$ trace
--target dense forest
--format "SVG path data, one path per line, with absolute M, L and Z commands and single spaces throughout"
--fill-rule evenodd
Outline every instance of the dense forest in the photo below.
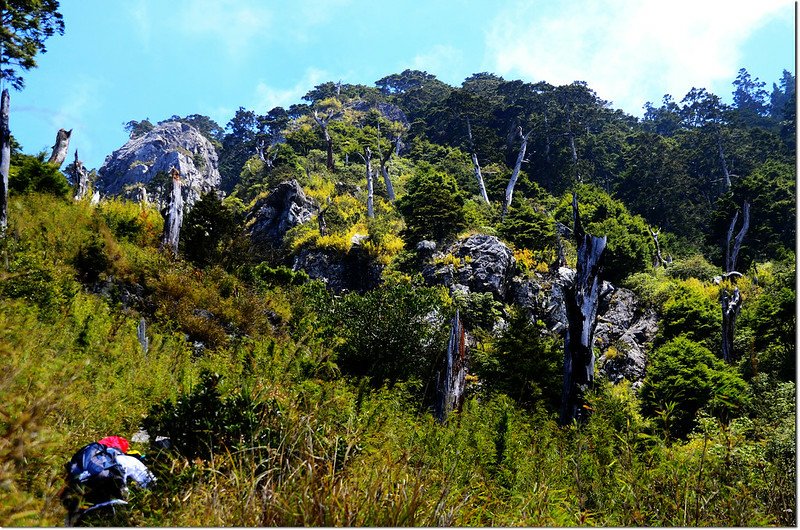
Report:
M 187 175 L 159 172 L 151 180 L 115 185 L 109 166 L 87 172 L 77 157 L 65 166 L 56 153 L 28 153 L 15 141 L 4 102 L 9 166 L 0 253 L 0 486 L 0 525 L 61 525 L 66 514 L 59 498 L 66 460 L 81 446 L 107 435 L 167 437 L 168 445 L 133 440 L 158 480 L 151 489 L 130 488 L 129 505 L 96 524 L 160 526 L 440 525 L 561 526 L 751 526 L 796 524 L 795 204 L 796 130 L 795 76 L 787 71 L 769 88 L 742 68 L 732 83 L 732 105 L 702 88 L 647 104 L 641 119 L 614 108 L 583 82 L 557 86 L 478 73 L 451 87 L 428 72 L 409 70 L 384 77 L 371 86 L 333 81 L 317 85 L 291 108 L 239 109 L 224 127 L 203 115 L 132 120 L 123 125 L 135 143 L 177 122 L 212 144 L 212 155 L 185 152 L 194 169 L 218 169 L 218 183 L 184 204 L 177 187 Z M 619 336 L 602 331 L 619 324 L 614 312 L 630 313 Z M 632 370 L 633 349 L 641 350 L 642 371 Z M 632 322 L 650 321 L 639 338 Z

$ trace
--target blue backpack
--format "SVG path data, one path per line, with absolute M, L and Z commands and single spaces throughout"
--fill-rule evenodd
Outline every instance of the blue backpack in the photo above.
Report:
M 119 450 L 95 442 L 87 445 L 77 451 L 66 465 L 66 486 L 62 494 L 62 502 L 70 513 L 70 517 L 104 505 L 125 504 L 124 500 L 126 493 L 123 467 L 117 462 L 116 457 L 122 454 Z

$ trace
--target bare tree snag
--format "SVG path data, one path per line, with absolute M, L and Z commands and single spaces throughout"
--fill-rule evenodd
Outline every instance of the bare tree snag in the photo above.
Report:
M 149 349 L 149 340 L 147 336 L 146 331 L 147 326 L 144 317 L 141 317 L 139 323 L 137 327 L 137 337 L 140 344 L 142 348 L 144 354 L 147 354 Z
M 458 310 L 452 321 L 450 336 L 446 353 L 442 368 L 437 372 L 437 392 L 434 412 L 438 421 L 443 423 L 451 411 L 456 410 L 460 411 L 463 405 L 466 376 L 468 361 L 466 347 L 465 332 Z
M 731 179 L 731 175 L 729 171 L 724 152 L 722 142 L 722 137 L 720 132 L 718 132 L 717 137 L 718 154 L 722 171 L 723 171 L 725 186 L 726 191 L 730 190 L 732 184 Z
M 475 175 L 477 180 L 481 196 L 487 205 L 490 203 L 486 190 L 476 152 L 469 118 L 467 116 L 466 121 L 471 158 Z
M 505 196 L 501 214 L 501 218 L 504 218 L 507 212 L 512 200 L 514 188 L 518 179 L 521 165 L 525 160 L 528 138 L 532 131 L 523 134 L 522 126 L 518 127 L 517 133 L 521 141 L 519 153 L 511 176 L 505 192 Z
M 601 286 L 602 260 L 607 241 L 606 236 L 598 237 L 585 233 L 581 225 L 578 209 L 577 194 L 573 194 L 573 216 L 574 224 L 573 235 L 577 244 L 577 270 L 572 284 L 565 291 L 566 312 L 568 323 L 565 340 L 564 375 L 560 416 L 560 424 L 565 425 L 581 416 L 581 404 L 583 393 L 592 386 L 594 379 L 594 364 L 593 339 L 596 326 Z
M 660 245 L 658 238 L 661 229 L 655 230 L 651 227 L 648 227 L 650 233 L 655 245 L 656 253 L 653 259 L 653 265 L 654 269 L 660 266 L 666 266 L 672 263 L 671 257 L 664 258 L 661 252 Z
M 52 149 L 52 153 L 48 161 L 48 163 L 60 168 L 67 156 L 72 130 L 67 131 L 60 128 L 57 134 L 55 143 Z
M 323 116 L 320 115 L 317 110 L 314 110 L 313 115 L 315 122 L 321 127 L 326 145 L 326 166 L 328 170 L 334 170 L 333 153 L 333 141 L 328 128 L 330 120 L 340 117 L 342 113 L 333 109 L 328 109 L 327 113 Z
M 0 173 L 1 178 L 0 201 L 0 236 L 4 236 L 7 227 L 8 215 L 8 193 L 10 162 L 10 140 L 9 117 L 10 98 L 8 89 L 3 89 L 0 101 Z
M 367 189 L 367 216 L 370 218 L 374 218 L 374 186 L 372 166 L 371 162 L 372 156 L 371 150 L 368 146 L 364 148 L 363 154 L 358 152 L 366 167 Z
M 161 248 L 168 247 L 172 252 L 177 257 L 180 232 L 183 216 L 183 199 L 181 193 L 181 183 L 179 171 L 174 167 L 169 171 L 172 178 L 172 187 L 171 196 L 165 219 L 164 231 Z
M 737 356 L 734 347 L 735 324 L 741 308 L 742 302 L 741 294 L 735 282 L 742 274 L 735 270 L 739 252 L 744 238 L 749 227 L 750 215 L 750 205 L 746 200 L 743 206 L 743 220 L 742 225 L 733 242 L 733 248 L 731 248 L 731 242 L 738 218 L 738 211 L 735 213 L 727 233 L 726 244 L 726 261 L 724 277 L 732 283 L 733 288 L 730 292 L 727 286 L 723 286 L 720 292 L 720 298 L 722 313 L 722 350 L 723 360 L 728 363 L 736 362 Z
M 85 198 L 89 191 L 89 180 L 88 173 L 82 163 L 79 159 L 77 150 L 75 150 L 74 170 L 74 176 L 76 183 L 77 190 L 73 200 L 79 201 Z
M 396 146 L 400 141 L 400 136 L 395 136 L 390 149 L 385 154 L 380 152 L 379 153 L 380 168 L 389 201 L 394 202 L 396 198 L 396 195 L 390 177 L 388 169 L 388 163 L 392 156 L 396 150 Z M 380 150 L 380 142 L 378 142 L 379 148 Z
M 149 200 L 146 188 L 144 186 L 140 186 L 138 190 L 138 200 L 142 207 L 146 206 L 149 202 Z

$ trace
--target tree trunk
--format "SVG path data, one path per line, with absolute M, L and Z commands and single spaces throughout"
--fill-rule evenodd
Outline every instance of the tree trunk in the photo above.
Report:
M 77 189 L 74 200 L 79 201 L 87 196 L 89 189 L 89 184 L 88 173 L 79 158 L 77 149 L 75 152 L 74 169 L 74 178 L 76 179 Z
M 490 204 L 490 202 L 486 190 L 475 148 L 469 119 L 467 117 L 466 121 L 471 158 L 476 179 L 478 183 L 480 194 L 486 204 Z
M 367 188 L 367 216 L 370 218 L 374 218 L 374 189 L 373 176 L 371 162 L 371 151 L 369 147 L 365 147 L 363 156 L 366 168 Z
M 671 257 L 665 259 L 662 255 L 658 238 L 661 230 L 654 230 L 649 227 L 649 231 L 653 239 L 656 250 L 656 253 L 653 260 L 653 265 L 654 269 L 660 266 L 665 266 L 672 262 Z
M 386 164 L 382 160 L 381 167 L 381 171 L 386 189 L 387 189 L 387 194 L 389 201 L 394 202 L 396 198 L 395 192 L 389 174 L 388 168 Z
M 505 192 L 505 196 L 501 214 L 501 218 L 504 218 L 507 212 L 512 200 L 514 188 L 518 179 L 521 165 L 524 160 L 527 147 L 527 143 L 530 132 L 523 134 L 522 128 L 518 126 L 518 134 L 521 139 L 521 144 L 516 163 Z
M 0 104 L 0 175 L 2 178 L 0 193 L 0 236 L 4 236 L 7 227 L 8 215 L 8 193 L 10 161 L 10 139 L 9 118 L 10 98 L 8 89 L 3 89 Z
M 602 259 L 608 238 L 585 234 L 581 225 L 578 210 L 577 194 L 573 194 L 573 212 L 574 226 L 573 233 L 578 247 L 577 268 L 573 284 L 566 290 L 565 299 L 568 324 L 565 339 L 564 375 L 560 416 L 560 421 L 563 426 L 575 419 L 580 419 L 582 408 L 581 404 L 583 393 L 592 386 L 594 377 L 594 364 L 593 339 L 596 323 L 601 287 Z
M 139 323 L 137 327 L 137 337 L 142 348 L 144 354 L 147 354 L 149 349 L 149 340 L 146 333 L 146 320 L 142 316 Z
M 172 179 L 172 189 L 170 201 L 165 219 L 164 232 L 162 243 L 162 248 L 167 247 L 171 250 L 174 256 L 177 256 L 178 252 L 179 239 L 183 216 L 183 199 L 181 193 L 181 183 L 179 171 L 173 167 L 170 172 Z
M 48 163 L 60 168 L 67 156 L 72 130 L 67 131 L 60 128 L 57 134 L 56 141 L 52 149 L 52 153 L 48 161 Z
M 722 348 L 723 360 L 728 363 L 732 363 L 738 359 L 734 349 L 735 322 L 741 309 L 741 296 L 738 287 L 734 287 L 732 293 L 729 293 L 728 289 L 722 288 L 720 297 L 722 310 Z
M 329 120 L 339 115 L 329 113 L 325 118 L 321 118 L 315 110 L 313 115 L 316 122 L 322 130 L 326 145 L 326 166 L 328 170 L 334 170 L 333 153 L 333 147 L 332 138 L 329 133 L 328 126 Z
M 727 164 L 724 151 L 723 149 L 721 132 L 718 132 L 717 136 L 718 154 L 721 166 L 723 173 L 725 184 L 725 190 L 729 191 L 732 185 L 731 180 L 731 176 Z
M 735 285 L 737 278 L 742 275 L 736 271 L 736 263 L 743 240 L 749 227 L 750 217 L 750 204 L 746 201 L 743 206 L 743 221 L 742 226 L 735 239 L 731 250 L 731 241 L 738 217 L 738 211 L 734 216 L 727 232 L 726 247 L 726 256 L 725 278 L 732 282 L 733 286 L 731 293 L 726 286 L 721 289 L 720 298 L 722 313 L 722 348 L 723 360 L 728 363 L 733 363 L 739 358 L 734 350 L 735 323 L 741 309 L 742 301 L 740 291 Z
M 465 333 L 458 310 L 452 321 L 450 336 L 444 362 L 442 367 L 437 374 L 436 400 L 434 412 L 438 421 L 443 423 L 451 411 L 456 410 L 460 411 L 463 405 L 466 376 L 468 361 L 466 349 Z

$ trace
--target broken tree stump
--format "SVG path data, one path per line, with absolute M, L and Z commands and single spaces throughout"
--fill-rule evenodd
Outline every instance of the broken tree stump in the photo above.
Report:
M 577 244 L 577 270 L 572 285 L 567 288 L 565 299 L 568 324 L 565 339 L 564 374 L 560 416 L 560 424 L 565 425 L 581 417 L 583 394 L 593 385 L 595 359 L 593 349 L 593 341 L 602 283 L 601 277 L 603 256 L 607 241 L 606 236 L 598 237 L 585 233 L 581 225 L 578 210 L 577 194 L 573 194 L 573 216 L 574 224 L 573 235 Z
M 463 405 L 466 376 L 468 361 L 466 347 L 466 337 L 464 328 L 457 310 L 452 322 L 450 336 L 447 349 L 442 368 L 437 373 L 436 399 L 434 412 L 438 421 L 443 423 L 451 411 L 456 410 L 460 411 Z

